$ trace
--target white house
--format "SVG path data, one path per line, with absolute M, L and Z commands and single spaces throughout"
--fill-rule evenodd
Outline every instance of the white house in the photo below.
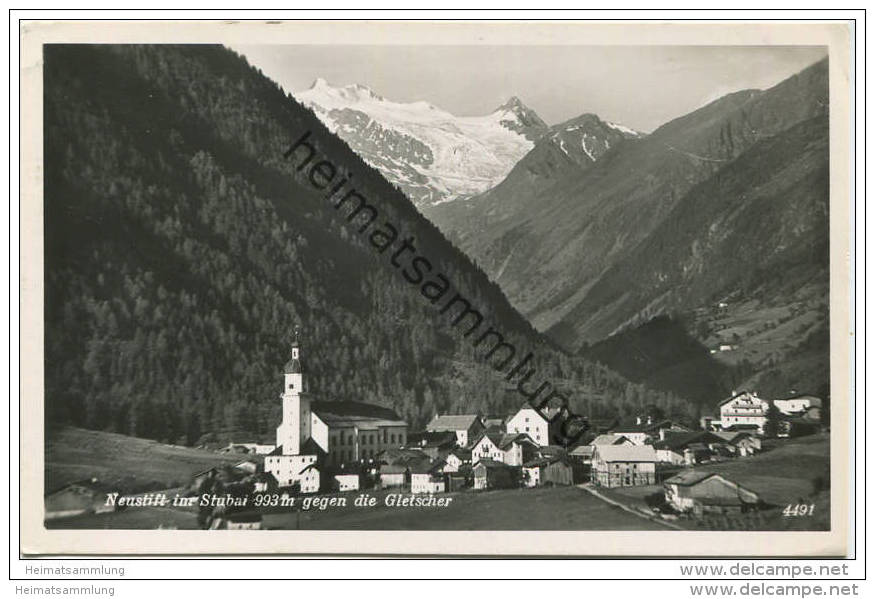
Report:
M 335 480 L 339 491 L 355 491 L 359 490 L 359 483 L 360 475 L 356 473 L 349 473 L 343 474 L 344 473 L 335 475 Z
M 441 493 L 446 491 L 444 478 L 441 476 L 440 472 L 444 464 L 443 460 L 437 460 L 433 462 L 421 462 L 411 467 L 411 494 L 430 493 Z
M 444 459 L 444 464 L 442 468 L 442 472 L 447 473 L 457 473 L 463 465 L 471 463 L 472 455 L 472 451 L 458 448 L 457 449 L 447 454 Z
M 526 433 L 514 434 L 510 433 L 504 434 L 496 432 L 489 432 L 482 435 L 473 448 L 471 460 L 473 464 L 484 459 L 490 459 L 511 466 L 521 466 L 526 460 L 530 458 L 537 446 Z
M 524 406 L 506 422 L 506 429 L 508 434 L 526 434 L 539 446 L 551 445 L 551 436 L 555 429 L 555 425 L 551 425 L 549 418 L 553 418 L 559 410 L 552 408 L 544 408 L 544 416 L 537 410 L 529 406 Z
M 405 479 L 407 472 L 407 467 L 404 465 L 397 464 L 381 465 L 379 473 L 381 488 L 385 488 L 402 486 L 406 483 Z
M 753 392 L 742 391 L 720 402 L 719 406 L 721 418 L 721 427 L 725 429 L 755 426 L 761 434 L 767 419 L 768 401 L 760 398 Z
M 320 486 L 320 473 L 315 463 L 313 463 L 304 468 L 300 473 L 299 483 L 300 485 L 300 492 L 303 494 L 318 493 Z
M 783 414 L 789 416 L 798 416 L 803 415 L 814 409 L 818 412 L 822 407 L 822 401 L 820 398 L 808 395 L 798 395 L 783 399 L 775 400 L 772 402 L 778 410 Z

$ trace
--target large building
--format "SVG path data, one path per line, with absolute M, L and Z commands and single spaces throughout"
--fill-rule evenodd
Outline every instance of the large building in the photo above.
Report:
M 347 401 L 315 401 L 312 405 L 310 430 L 314 441 L 327 453 L 326 462 L 329 467 L 336 467 L 354 462 L 376 460 L 378 454 L 385 450 L 403 447 L 407 442 L 407 424 L 391 409 L 366 403 Z
M 721 419 L 721 428 L 726 429 L 733 429 L 738 430 L 755 426 L 758 432 L 762 433 L 767 419 L 767 414 L 769 406 L 767 401 L 758 397 L 755 392 L 744 391 L 735 394 L 719 403 Z

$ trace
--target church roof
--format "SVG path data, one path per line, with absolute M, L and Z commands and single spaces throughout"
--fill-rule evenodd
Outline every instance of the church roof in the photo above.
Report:
M 299 359 L 291 358 L 286 364 L 284 368 L 284 374 L 302 374 L 302 367 Z

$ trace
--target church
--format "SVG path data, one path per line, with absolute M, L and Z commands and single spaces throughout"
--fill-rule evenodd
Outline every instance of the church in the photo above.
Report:
M 357 463 L 375 462 L 379 452 L 404 446 L 407 439 L 407 424 L 393 410 L 381 406 L 351 401 L 316 401 L 306 389 L 297 334 L 292 346 L 292 354 L 284 369 L 284 388 L 280 398 L 282 402 L 282 420 L 276 431 L 276 448 L 265 457 L 265 471 L 273 475 L 281 488 L 299 482 L 301 493 L 314 493 L 320 490 L 320 475 L 338 471 Z

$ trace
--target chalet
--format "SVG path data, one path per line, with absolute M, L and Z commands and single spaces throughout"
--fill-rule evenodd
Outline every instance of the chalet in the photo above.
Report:
M 612 445 L 597 445 L 595 449 L 592 466 L 593 470 L 593 479 L 599 486 L 610 487 L 647 485 L 656 484 L 656 467 L 657 457 L 654 448 L 648 445 L 634 446 Z
M 456 436 L 456 444 L 461 447 L 467 447 L 479 434 L 486 429 L 479 415 L 471 414 L 466 415 L 437 415 L 430 421 L 426 427 L 426 431 L 431 432 L 453 432 Z
M 360 484 L 360 474 L 356 473 L 342 473 L 334 475 L 334 477 L 337 490 L 342 492 L 347 491 L 355 491 L 359 490 Z
M 511 488 L 517 486 L 517 470 L 513 467 L 507 465 L 501 462 L 486 458 L 478 461 L 473 468 L 474 480 L 474 490 L 481 490 Z
M 411 467 L 411 493 L 416 494 L 427 493 L 429 494 L 445 492 L 446 488 L 444 479 L 441 474 L 441 470 L 444 464 L 443 460 L 436 460 L 433 462 L 422 462 Z
M 569 485 L 573 484 L 573 474 L 572 467 L 564 457 L 558 456 L 542 457 L 536 458 L 527 462 L 523 466 L 523 481 L 526 486 L 531 487 L 550 485 Z
M 665 481 L 664 485 L 665 501 L 678 512 L 691 512 L 697 515 L 713 513 L 723 514 L 746 511 L 757 508 L 761 501 L 758 494 L 718 474 L 705 472 L 687 471 L 679 474 Z
M 95 478 L 91 478 L 69 483 L 46 494 L 44 501 L 45 515 L 46 520 L 75 516 L 90 513 L 99 513 L 115 511 L 116 507 L 112 502 L 107 503 L 107 496 L 112 493 L 118 492 L 118 490 L 102 483 Z
M 741 391 L 720 402 L 719 407 L 721 418 L 720 425 L 723 430 L 732 429 L 740 431 L 742 426 L 748 426 L 755 427 L 758 432 L 762 434 L 767 418 L 768 402 L 760 398 L 753 392 Z
M 409 474 L 409 469 L 407 465 L 384 465 L 379 468 L 379 479 L 381 488 L 386 488 L 397 487 L 405 485 Z
M 560 410 L 556 408 L 545 408 L 541 412 L 527 405 L 507 420 L 506 429 L 509 434 L 526 434 L 538 445 L 549 445 L 556 431 L 557 423 L 551 422 Z
M 529 436 L 523 433 L 514 434 L 512 433 L 502 434 L 495 432 L 483 433 L 472 449 L 472 462 L 476 464 L 480 459 L 491 459 L 512 466 L 520 466 L 533 455 L 538 446 L 533 442 Z

